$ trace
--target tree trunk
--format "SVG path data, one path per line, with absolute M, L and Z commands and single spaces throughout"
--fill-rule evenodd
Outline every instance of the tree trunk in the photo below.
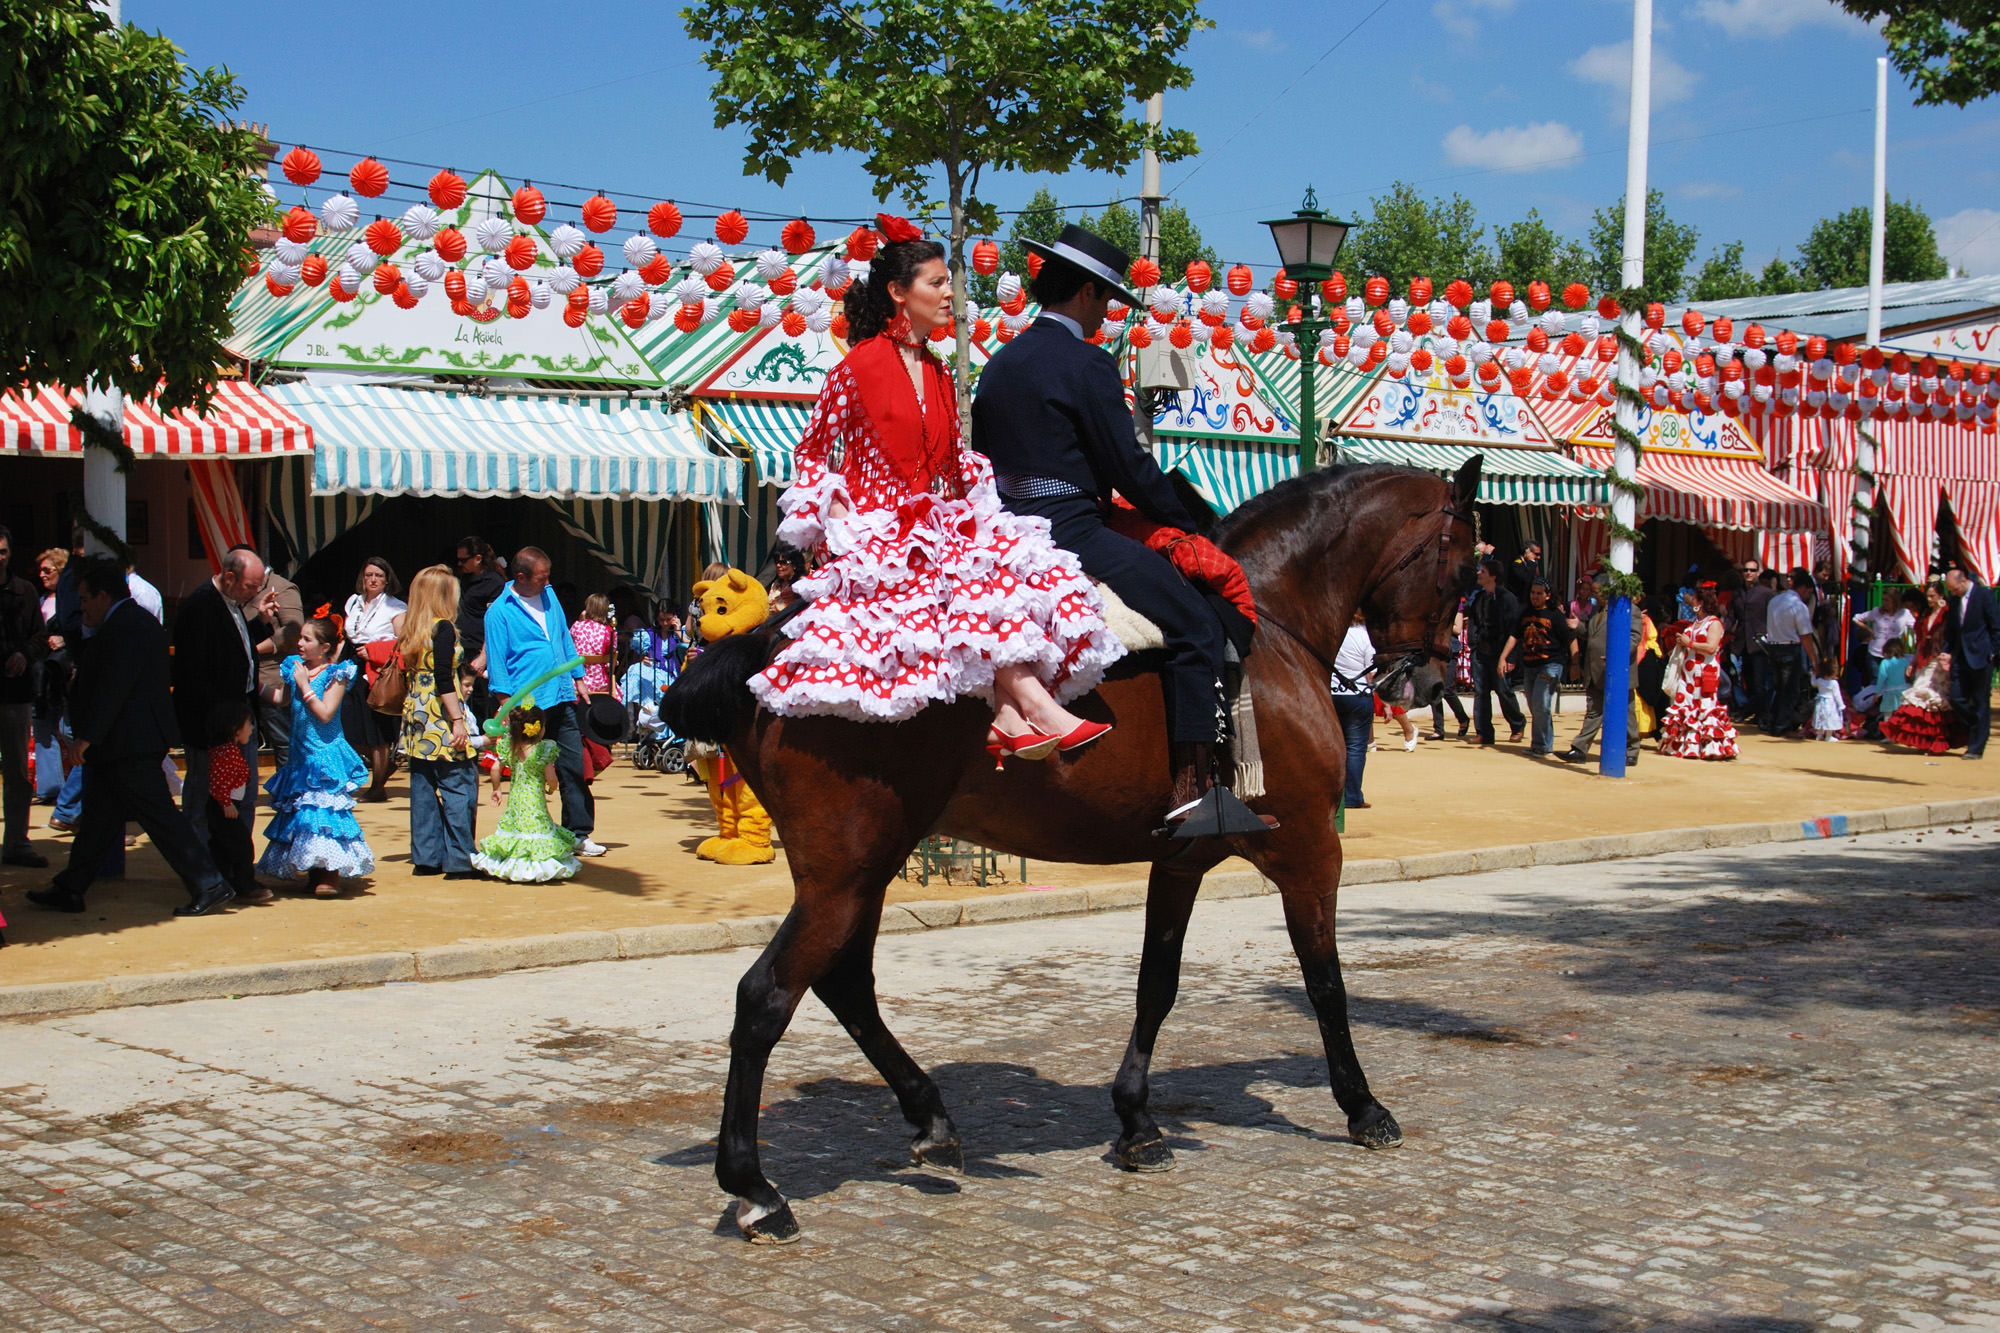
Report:
M 956 170 L 947 170 L 951 227 L 948 248 L 948 264 L 953 290 L 952 306 L 955 337 L 955 357 L 954 374 L 958 400 L 958 413 L 962 431 L 969 439 L 971 423 L 970 344 L 969 295 L 964 249 L 967 227 L 963 195 L 963 182 Z

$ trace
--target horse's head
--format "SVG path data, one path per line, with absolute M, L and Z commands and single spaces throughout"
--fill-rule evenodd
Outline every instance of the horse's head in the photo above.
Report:
M 1445 672 L 1451 669 L 1451 634 L 1454 614 L 1476 568 L 1473 511 L 1484 456 L 1474 454 L 1450 481 L 1426 478 L 1433 490 L 1428 505 L 1410 515 L 1378 551 L 1375 571 L 1360 590 L 1360 606 L 1378 653 L 1376 688 L 1385 700 L 1410 708 L 1434 704 L 1446 686 Z

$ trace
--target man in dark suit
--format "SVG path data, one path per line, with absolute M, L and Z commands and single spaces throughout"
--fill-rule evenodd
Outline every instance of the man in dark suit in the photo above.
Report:
M 66 869 L 57 875 L 49 888 L 26 895 L 37 906 L 65 912 L 83 912 L 85 891 L 109 852 L 121 843 L 126 820 L 136 820 L 189 890 L 190 901 L 174 915 L 200 916 L 226 903 L 234 894 L 217 870 L 205 844 L 171 800 L 162 761 L 180 739 L 169 694 L 166 633 L 152 615 L 130 599 L 123 572 L 112 560 L 88 560 L 78 581 L 86 637 L 70 700 L 70 718 L 75 752 L 85 772 L 83 810 Z
M 1990 704 L 1996 649 L 2000 644 L 2000 606 L 1996 606 L 1993 590 L 1971 578 L 1960 568 L 1949 569 L 1944 577 L 1947 599 L 1946 622 L 1946 649 L 1951 654 L 1950 703 L 1968 728 L 1967 758 L 1982 758 L 1990 727 Z
M 1110 586 L 1125 603 L 1160 627 L 1170 659 L 1162 673 L 1175 775 L 1171 822 L 1185 815 L 1208 789 L 1214 746 L 1223 739 L 1226 723 L 1221 684 L 1225 645 L 1222 624 L 1200 594 L 1162 556 L 1106 527 L 1101 509 L 1115 491 L 1150 520 L 1191 533 L 1198 529 L 1150 452 L 1139 446 L 1117 366 L 1105 351 L 1084 341 L 1100 329 L 1110 300 L 1143 305 L 1122 283 L 1129 258 L 1115 246 L 1080 227 L 1068 226 L 1054 245 L 1024 242 L 1044 260 L 1031 288 L 1043 311 L 1034 323 L 996 353 L 982 373 L 972 413 L 972 447 L 990 458 L 1007 508 L 1050 521 L 1055 544 L 1076 554 L 1086 574 Z
M 183 809 L 200 837 L 207 838 L 208 752 L 202 743 L 210 717 L 221 702 L 247 702 L 256 716 L 257 665 L 253 637 L 246 616 L 259 613 L 247 606 L 263 591 L 268 571 L 256 551 L 239 546 L 225 553 L 220 571 L 183 599 L 174 620 L 172 668 L 173 704 L 180 733 L 187 743 Z M 237 808 L 245 827 L 254 829 L 257 758 L 254 740 L 243 748 L 247 769 L 254 776 Z

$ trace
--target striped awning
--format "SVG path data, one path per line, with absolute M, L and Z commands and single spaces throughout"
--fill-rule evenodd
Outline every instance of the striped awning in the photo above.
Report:
M 271 395 L 311 425 L 316 436 L 314 493 L 401 494 L 738 501 L 743 489 L 743 462 L 707 451 L 687 414 L 667 412 L 657 401 L 563 397 L 498 397 L 411 391 L 384 385 L 292 385 L 272 387 Z
M 1156 454 L 1164 470 L 1180 471 L 1219 515 L 1226 515 L 1246 501 L 1279 482 L 1297 475 L 1297 444 L 1295 438 L 1255 442 L 1221 439 L 1192 439 L 1184 437 L 1165 437 L 1156 442 Z
M 1643 454 L 1639 462 L 1637 479 L 1648 489 L 1644 516 L 1707 527 L 1744 530 L 1808 532 L 1826 531 L 1827 517 L 1822 504 L 1767 471 L 1754 458 L 1677 454 L 1654 451 Z M 1611 467 L 1613 449 L 1576 445 L 1576 459 L 1600 470 Z
M 1414 467 L 1450 477 L 1474 454 L 1483 454 L 1478 501 L 1491 504 L 1596 506 L 1608 502 L 1608 491 L 1600 473 L 1561 454 L 1543 450 L 1455 445 L 1381 438 L 1340 436 L 1333 439 L 1339 462 L 1392 464 Z
M 252 458 L 311 452 L 314 438 L 310 426 L 254 386 L 236 379 L 219 381 L 208 411 L 198 414 L 189 409 L 163 414 L 153 402 L 127 399 L 123 413 L 126 444 L 139 456 L 180 459 L 231 457 Z M 71 411 L 83 402 L 83 391 L 44 386 L 30 394 L 0 393 L 0 450 L 80 454 L 84 447 L 81 434 L 71 423 Z
M 762 400 L 697 400 L 696 411 L 715 421 L 720 436 L 735 450 L 747 450 L 755 466 L 757 482 L 782 488 L 791 484 L 794 476 L 794 454 L 802 437 L 811 411 L 811 404 Z

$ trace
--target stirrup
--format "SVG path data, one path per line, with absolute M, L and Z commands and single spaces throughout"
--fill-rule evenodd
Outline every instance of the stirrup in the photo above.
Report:
M 1274 820 L 1270 822 L 1250 809 L 1225 786 L 1215 784 L 1195 802 L 1178 824 L 1169 824 L 1154 831 L 1154 836 L 1175 839 L 1189 839 L 1271 832 L 1277 826 Z

